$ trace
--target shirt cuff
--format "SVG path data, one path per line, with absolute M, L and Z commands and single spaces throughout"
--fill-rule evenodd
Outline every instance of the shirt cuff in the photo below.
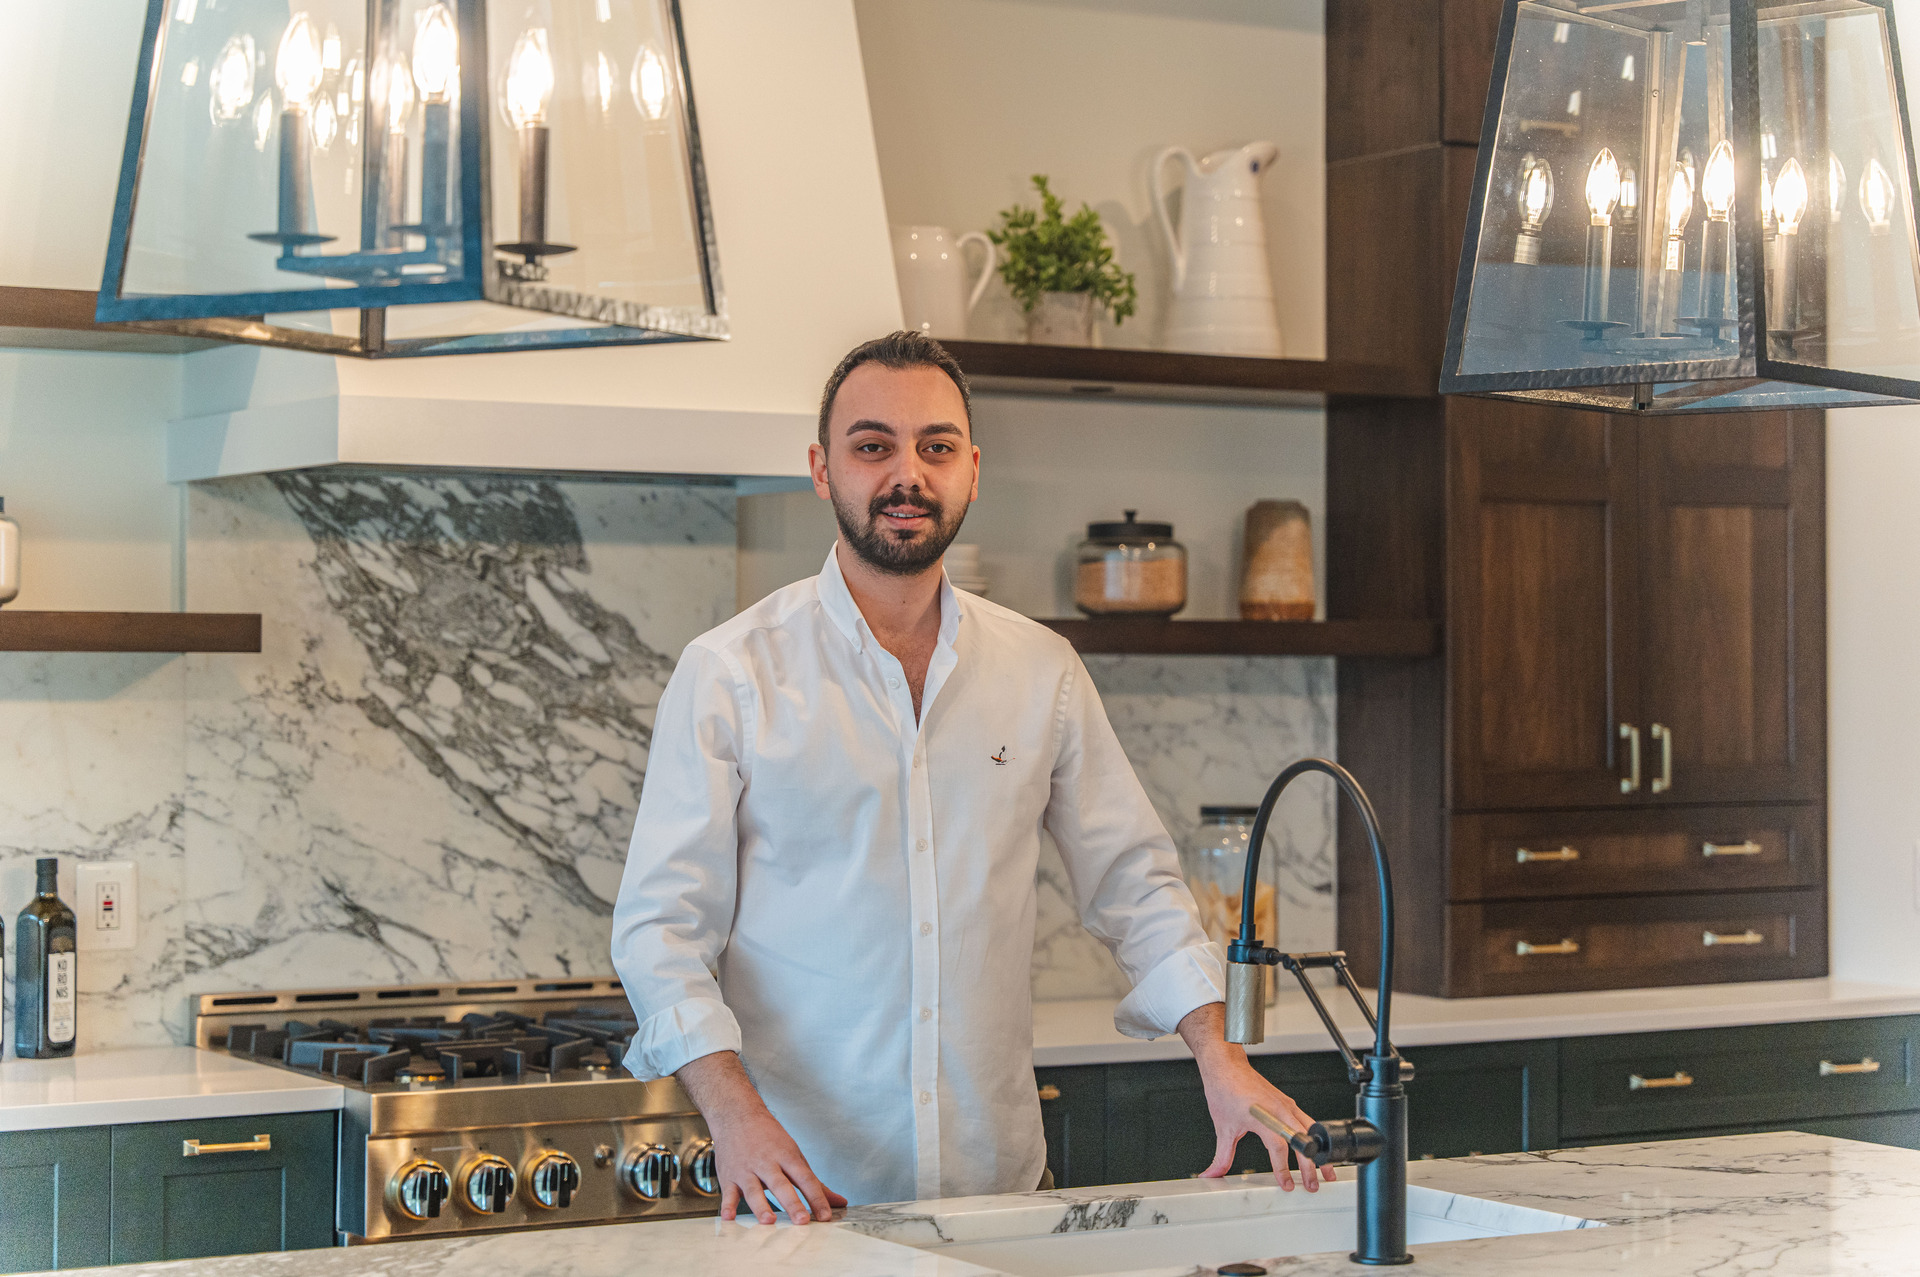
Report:
M 1129 1037 L 1152 1039 L 1174 1032 L 1180 1020 L 1197 1007 L 1224 1001 L 1224 954 L 1220 945 L 1208 942 L 1178 950 L 1152 967 L 1116 1009 L 1114 1023 L 1119 1032 Z
M 741 1051 L 742 1037 L 737 1020 L 724 1003 L 712 998 L 689 998 L 655 1014 L 635 1031 L 623 1062 L 628 1071 L 638 1080 L 649 1081 L 671 1076 L 688 1062 L 720 1051 Z

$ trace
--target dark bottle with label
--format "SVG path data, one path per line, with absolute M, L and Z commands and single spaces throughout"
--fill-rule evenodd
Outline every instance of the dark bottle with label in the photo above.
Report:
M 57 859 L 45 858 L 37 860 L 37 896 L 17 917 L 15 940 L 15 1051 L 20 1058 L 51 1058 L 74 1053 L 77 1024 L 76 916 L 57 896 Z

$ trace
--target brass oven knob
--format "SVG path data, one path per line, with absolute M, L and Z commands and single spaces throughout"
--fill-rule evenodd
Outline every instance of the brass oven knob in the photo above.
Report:
M 515 1193 L 516 1175 L 511 1164 L 496 1155 L 484 1154 L 469 1161 L 461 1170 L 458 1177 L 463 1203 L 471 1209 L 484 1214 L 503 1214 L 508 1208 Z
M 581 1183 L 581 1172 L 578 1162 L 568 1154 L 555 1151 L 546 1151 L 536 1155 L 530 1164 L 526 1174 L 530 1195 L 535 1204 L 546 1209 L 563 1209 L 569 1206 Z
M 438 1217 L 449 1194 L 451 1183 L 447 1171 L 436 1162 L 425 1159 L 413 1159 L 404 1164 L 389 1180 L 387 1198 L 390 1209 L 408 1220 L 423 1221 Z
M 642 1200 L 651 1202 L 661 1200 L 672 1193 L 681 1176 L 681 1165 L 678 1157 L 663 1144 L 653 1143 L 638 1146 L 629 1152 L 621 1163 L 620 1173 L 622 1182 L 629 1191 Z
M 702 1137 L 690 1141 L 682 1151 L 683 1181 L 684 1187 L 695 1195 L 706 1198 L 718 1197 L 720 1190 L 714 1146 L 710 1139 Z

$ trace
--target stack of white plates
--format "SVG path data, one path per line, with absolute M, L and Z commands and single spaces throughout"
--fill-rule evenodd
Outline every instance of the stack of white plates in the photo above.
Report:
M 983 596 L 989 592 L 989 582 L 982 572 L 980 561 L 980 546 L 973 544 L 954 543 L 948 547 L 943 561 L 949 579 L 954 588 Z

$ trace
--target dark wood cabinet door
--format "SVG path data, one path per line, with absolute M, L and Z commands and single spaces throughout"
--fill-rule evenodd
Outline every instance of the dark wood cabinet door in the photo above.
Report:
M 1822 798 L 1825 786 L 1824 438 L 1822 413 L 1716 414 L 1691 420 L 1652 419 L 1641 422 L 1643 606 L 1641 657 L 1648 802 L 1688 802 Z
M 1454 808 L 1461 810 L 1615 805 L 1635 798 L 1621 787 L 1630 767 L 1620 727 L 1638 722 L 1637 665 L 1631 652 L 1638 641 L 1637 436 L 1633 423 L 1590 412 L 1479 400 L 1455 400 L 1447 411 L 1452 458 L 1447 639 L 1449 651 Z

